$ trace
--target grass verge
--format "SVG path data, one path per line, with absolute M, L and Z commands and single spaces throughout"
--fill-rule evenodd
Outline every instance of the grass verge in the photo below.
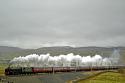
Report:
M 125 83 L 125 76 L 122 74 L 118 72 L 106 72 L 98 75 L 85 80 L 80 80 L 74 83 Z

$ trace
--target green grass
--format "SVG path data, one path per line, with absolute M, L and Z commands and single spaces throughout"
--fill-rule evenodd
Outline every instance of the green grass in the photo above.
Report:
M 4 75 L 4 68 L 0 67 L 0 76 L 3 75 Z
M 101 74 L 97 76 L 93 77 L 89 79 L 79 81 L 78 83 L 125 83 L 125 76 L 123 74 L 115 72 L 107 72 L 102 74 Z

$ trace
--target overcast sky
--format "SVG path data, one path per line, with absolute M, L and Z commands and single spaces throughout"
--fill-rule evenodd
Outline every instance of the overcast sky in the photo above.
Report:
M 101 46 L 125 46 L 125 0 L 0 0 L 0 45 L 13 46 L 24 48 L 36 48 L 48 46 Z

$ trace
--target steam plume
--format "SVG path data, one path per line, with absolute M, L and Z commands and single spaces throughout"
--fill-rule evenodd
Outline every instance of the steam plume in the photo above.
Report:
M 90 56 L 85 56 L 75 55 L 72 53 L 67 54 L 67 55 L 52 56 L 51 57 L 49 53 L 47 54 L 43 54 L 39 55 L 35 54 L 31 54 L 24 57 L 23 56 L 17 57 L 15 57 L 12 61 L 11 59 L 10 64 L 12 64 L 12 66 L 19 67 L 64 67 L 79 66 L 105 66 L 116 65 L 118 63 L 119 57 L 115 56 L 117 55 L 114 56 L 114 54 L 118 54 L 117 53 L 117 51 L 115 51 L 113 52 L 115 53 L 110 56 L 112 57 L 106 58 L 104 58 L 99 55 L 96 55 L 92 57 Z

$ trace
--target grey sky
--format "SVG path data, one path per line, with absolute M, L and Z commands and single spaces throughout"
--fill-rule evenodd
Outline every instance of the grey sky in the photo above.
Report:
M 0 45 L 17 46 L 17 47 L 28 48 L 35 48 L 45 46 L 63 46 L 67 45 L 72 46 L 125 46 L 125 0 L 0 0 Z

